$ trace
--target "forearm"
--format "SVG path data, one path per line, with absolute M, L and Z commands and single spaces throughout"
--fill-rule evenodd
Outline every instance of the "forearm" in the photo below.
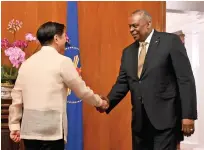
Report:
M 93 106 L 99 107 L 99 105 L 100 107 L 102 103 L 102 99 L 98 96 L 100 95 L 94 94 L 94 93 L 90 88 L 86 86 L 85 82 L 79 77 L 80 78 L 77 78 L 73 80 L 69 83 L 69 87 L 76 95 L 78 97 L 89 104 Z
M 116 82 L 116 83 L 111 90 L 107 97 L 108 97 L 109 101 L 109 107 L 106 112 L 107 113 L 108 113 L 122 100 L 127 94 L 129 90 L 129 87 L 127 83 L 125 81 L 124 83 Z
M 9 116 L 8 120 L 9 126 L 10 131 L 19 130 L 20 130 L 20 122 L 22 118 L 22 98 L 21 93 L 20 91 L 16 91 L 14 88 L 11 94 L 12 96 L 12 103 L 9 108 Z
M 109 107 L 106 112 L 107 113 L 109 113 L 121 100 L 125 97 L 129 90 L 129 86 L 127 78 L 126 69 L 126 61 L 124 61 L 128 58 L 125 57 L 125 53 L 123 50 L 123 54 L 121 60 L 121 64 L 119 74 L 117 78 L 116 83 L 115 83 L 107 97 L 108 97 L 109 101 Z
M 178 82 L 180 97 L 181 101 L 182 113 L 182 119 L 191 119 L 196 120 L 197 118 L 197 111 L 196 90 L 194 78 L 193 76 L 189 76 L 189 78 L 187 79 L 179 79 L 177 80 Z
M 65 58 L 61 65 L 61 75 L 65 84 L 66 84 L 68 88 L 72 90 L 76 95 L 79 98 L 91 105 L 94 106 L 98 107 L 102 105 L 102 100 L 98 95 L 94 94 L 94 92 L 88 87 L 87 87 L 85 83 L 81 78 L 76 70 L 76 69 L 73 64 L 70 58 Z
M 22 117 L 22 105 L 20 104 L 18 105 L 11 105 L 9 108 L 9 127 L 10 131 L 19 130 L 20 130 L 20 121 Z

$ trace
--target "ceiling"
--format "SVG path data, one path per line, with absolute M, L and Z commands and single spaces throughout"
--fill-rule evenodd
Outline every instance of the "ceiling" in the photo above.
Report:
M 204 1 L 168 1 L 167 0 L 166 5 L 167 12 L 172 10 L 187 11 L 195 11 L 204 12 Z

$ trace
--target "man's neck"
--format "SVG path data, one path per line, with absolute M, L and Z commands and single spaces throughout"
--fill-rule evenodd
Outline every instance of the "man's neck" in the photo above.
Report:
M 143 42 L 146 41 L 146 40 L 153 30 L 154 29 L 150 29 L 147 33 L 145 37 L 140 40 L 139 41 L 139 42 Z
M 60 52 L 59 48 L 55 45 L 53 44 L 49 45 L 58 51 L 56 52 Z

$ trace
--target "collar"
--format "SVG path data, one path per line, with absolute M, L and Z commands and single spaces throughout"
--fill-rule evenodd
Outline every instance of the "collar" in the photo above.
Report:
M 54 47 L 50 46 L 42 46 L 41 50 L 44 50 L 42 51 L 47 50 L 58 52 Z
M 150 33 L 145 41 L 145 43 L 146 41 L 149 45 L 154 32 L 154 29 L 152 29 L 151 33 Z

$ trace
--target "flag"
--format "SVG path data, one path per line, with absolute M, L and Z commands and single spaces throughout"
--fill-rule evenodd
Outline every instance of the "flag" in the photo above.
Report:
M 83 122 L 82 113 L 82 101 L 69 89 L 68 88 L 67 103 L 67 108 L 68 128 L 68 138 L 67 136 L 68 141 L 64 148 L 67 150 L 83 150 Z M 76 68 L 79 73 L 81 72 L 80 55 L 79 51 L 78 30 L 78 17 L 77 2 L 75 1 L 68 1 L 67 4 L 67 36 L 68 34 L 70 44 L 66 44 L 66 49 L 64 55 L 72 59 L 73 62 Z

